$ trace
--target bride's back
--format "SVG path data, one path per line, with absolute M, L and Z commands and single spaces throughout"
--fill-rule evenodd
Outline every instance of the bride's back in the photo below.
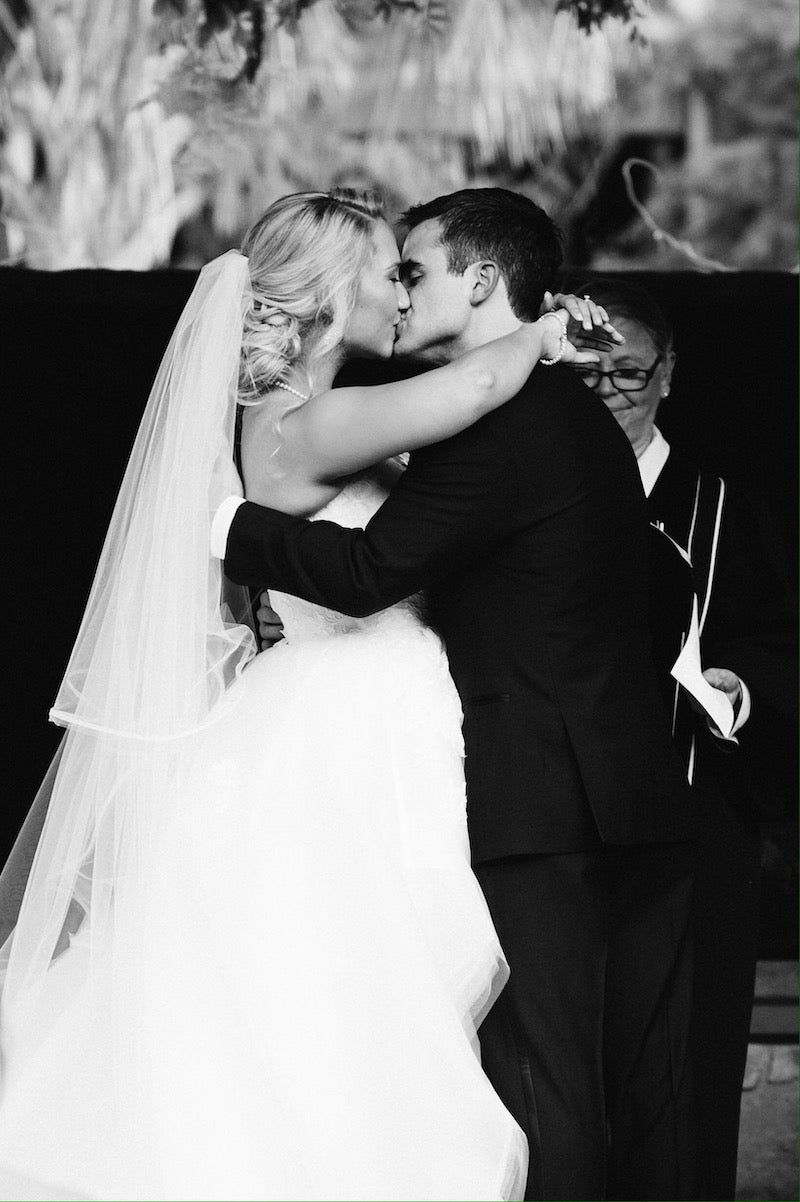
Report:
M 248 500 L 297 516 L 308 516 L 318 511 L 337 495 L 343 483 L 322 483 L 312 477 L 289 412 L 282 423 L 276 423 L 273 406 L 267 396 L 264 405 L 245 407 L 242 414 L 240 453 L 245 495 Z

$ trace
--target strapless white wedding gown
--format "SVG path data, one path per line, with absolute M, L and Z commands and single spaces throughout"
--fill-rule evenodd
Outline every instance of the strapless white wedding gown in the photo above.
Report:
M 147 895 L 140 898 L 144 956 L 123 982 L 136 1030 L 115 1030 L 121 980 L 99 969 L 87 983 L 77 971 L 85 940 L 80 930 L 52 969 L 34 1034 L 14 1039 L 14 1015 L 6 1015 L 4 1089 L 0 1117 L 0 1197 L 121 1199 L 502 1199 L 523 1197 L 527 1154 L 524 1136 L 481 1072 L 474 1030 L 508 974 L 483 896 L 469 867 L 459 703 L 439 640 L 423 621 L 413 598 L 367 619 L 352 619 L 281 594 L 272 596 L 285 624 L 286 640 L 253 661 L 235 687 L 231 715 L 199 736 L 191 781 L 175 795 L 148 870 Z M 363 526 L 385 496 L 369 476 L 350 484 L 319 516 Z

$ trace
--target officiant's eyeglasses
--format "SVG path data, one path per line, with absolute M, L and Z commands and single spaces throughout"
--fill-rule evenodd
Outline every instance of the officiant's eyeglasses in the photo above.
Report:
M 660 354 L 648 369 L 628 367 L 619 368 L 609 371 L 602 371 L 591 366 L 578 366 L 573 369 L 590 389 L 595 389 L 602 378 L 608 378 L 615 389 L 620 392 L 637 392 L 646 389 L 651 380 L 658 365 L 664 357 Z

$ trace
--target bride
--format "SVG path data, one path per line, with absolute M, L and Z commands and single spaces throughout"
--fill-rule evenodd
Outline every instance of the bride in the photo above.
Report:
M 288 196 L 272 205 L 246 236 L 242 254 L 230 252 L 205 267 L 165 352 L 123 482 L 82 624 L 51 718 L 67 732 L 36 803 L 48 813 L 14 930 L 3 949 L 0 1195 L 5 1198 L 190 1199 L 496 1199 L 523 1196 L 526 1140 L 482 1073 L 474 1035 L 508 973 L 482 896 L 469 867 L 459 706 L 442 648 L 417 598 L 361 621 L 280 596 L 286 639 L 267 655 L 257 655 L 245 598 L 223 580 L 209 541 L 212 516 L 243 475 L 247 496 L 287 511 L 365 525 L 401 468 L 391 456 L 454 434 L 515 394 L 541 357 L 589 360 L 566 340 L 563 307 L 449 365 L 400 384 L 331 390 L 344 355 L 389 356 L 408 298 L 398 274 L 398 247 L 377 203 L 367 195 L 339 190 Z

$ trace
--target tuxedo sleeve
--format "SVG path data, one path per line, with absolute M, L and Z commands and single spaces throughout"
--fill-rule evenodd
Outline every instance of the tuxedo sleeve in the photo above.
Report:
M 507 421 L 498 435 L 494 414 L 453 438 L 415 453 L 407 470 L 365 530 L 344 528 L 325 520 L 309 521 L 246 502 L 238 508 L 229 531 L 225 560 L 226 575 L 236 583 L 277 589 L 354 616 L 367 616 L 433 583 L 441 576 L 478 559 L 511 530 L 518 518 L 513 496 L 515 476 Z

